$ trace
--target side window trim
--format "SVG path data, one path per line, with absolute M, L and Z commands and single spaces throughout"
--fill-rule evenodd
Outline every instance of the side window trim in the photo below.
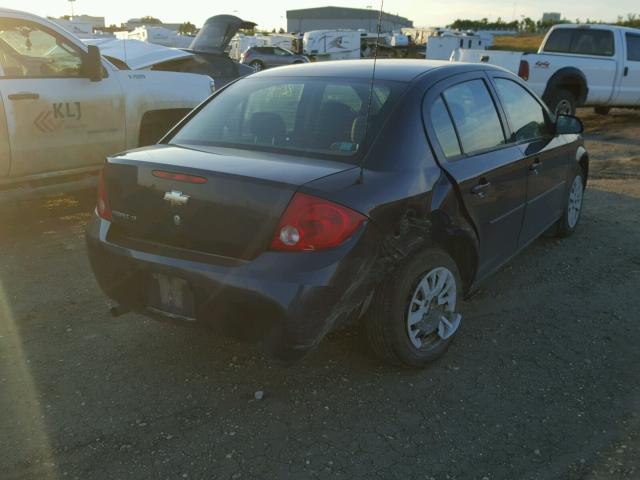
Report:
M 446 99 L 443 94 L 444 90 L 436 97 L 442 100 L 450 120 L 453 127 L 460 152 L 460 154 L 451 157 L 443 156 L 449 161 L 456 161 L 467 157 L 464 151 L 458 127 L 453 119 L 453 117 L 448 103 Z M 431 104 L 435 103 L 435 99 Z

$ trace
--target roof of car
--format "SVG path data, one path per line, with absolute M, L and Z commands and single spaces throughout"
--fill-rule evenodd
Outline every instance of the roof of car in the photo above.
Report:
M 267 70 L 254 74 L 255 77 L 333 77 L 356 78 L 371 78 L 374 62 L 371 58 L 360 60 L 349 60 L 318 62 L 296 65 Z M 442 70 L 446 69 L 456 73 L 481 69 L 497 69 L 499 68 L 484 64 L 454 63 L 446 61 L 399 59 L 379 59 L 376 63 L 376 69 L 375 73 L 376 79 L 383 80 L 410 82 L 418 76 L 433 70 Z

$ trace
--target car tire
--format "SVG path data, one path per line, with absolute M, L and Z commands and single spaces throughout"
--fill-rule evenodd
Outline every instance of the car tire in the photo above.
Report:
M 584 173 L 581 167 L 577 167 L 574 175 L 570 183 L 566 198 L 564 210 L 561 219 L 558 221 L 556 235 L 562 238 L 567 237 L 573 234 L 577 228 L 582 212 L 585 183 L 585 178 Z
M 258 60 L 254 60 L 248 65 L 251 67 L 257 72 L 261 71 L 265 69 L 265 66 L 263 62 Z
M 556 115 L 562 114 L 571 115 L 575 115 L 576 111 L 577 103 L 576 97 L 571 91 L 563 89 L 557 89 L 550 94 L 546 102 L 552 112 Z
M 610 107 L 605 107 L 602 106 L 598 107 L 594 107 L 594 112 L 599 115 L 603 115 L 605 116 L 609 114 L 611 109 Z
M 451 257 L 442 250 L 429 248 L 409 258 L 386 278 L 375 293 L 374 298 L 366 316 L 364 325 L 368 341 L 375 354 L 386 363 L 398 366 L 421 368 L 443 355 L 450 345 L 460 325 L 461 315 L 456 311 L 457 305 L 462 300 L 462 282 L 457 266 Z M 417 317 L 422 319 L 412 326 Z M 445 323 L 439 318 L 445 318 Z

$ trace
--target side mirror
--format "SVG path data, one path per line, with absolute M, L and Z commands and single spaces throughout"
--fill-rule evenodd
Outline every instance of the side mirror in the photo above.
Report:
M 561 135 L 575 134 L 579 134 L 583 133 L 584 129 L 583 124 L 581 120 L 574 116 L 560 114 L 562 115 L 557 115 L 555 129 L 556 127 L 556 134 Z
M 83 65 L 83 69 L 86 76 L 93 82 L 100 82 L 103 78 L 103 68 L 101 56 L 100 51 L 98 47 L 94 45 L 89 45 L 87 54 L 84 58 Z

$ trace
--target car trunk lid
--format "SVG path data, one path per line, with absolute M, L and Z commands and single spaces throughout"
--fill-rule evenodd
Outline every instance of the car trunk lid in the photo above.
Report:
M 298 187 L 308 182 L 352 168 L 350 164 L 270 154 L 204 147 L 196 149 L 167 145 L 160 145 L 110 158 L 106 170 L 106 186 L 113 217 L 110 239 L 115 242 L 135 241 L 209 254 L 248 260 L 254 258 L 268 247 L 282 214 Z

